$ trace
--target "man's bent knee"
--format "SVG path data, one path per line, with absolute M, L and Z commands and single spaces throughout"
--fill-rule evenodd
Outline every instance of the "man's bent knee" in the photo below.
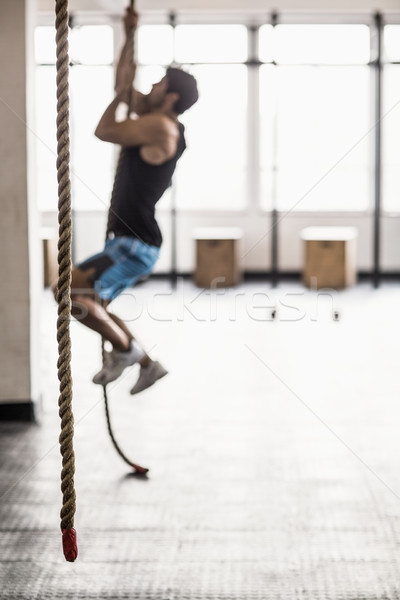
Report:
M 71 273 L 71 284 L 70 291 L 71 301 L 78 302 L 85 297 L 91 297 L 93 300 L 100 301 L 94 289 L 90 278 L 93 270 L 84 271 L 74 266 Z M 53 295 L 56 301 L 58 301 L 58 283 L 54 283 L 51 287 Z
M 80 294 L 93 296 L 94 292 L 93 285 L 90 277 L 94 274 L 94 269 L 89 269 L 84 271 L 77 267 L 73 267 L 71 277 L 71 296 L 73 295 Z

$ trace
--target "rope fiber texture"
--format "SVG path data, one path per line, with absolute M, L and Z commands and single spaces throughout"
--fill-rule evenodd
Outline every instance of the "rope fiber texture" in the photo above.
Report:
M 139 475 L 145 475 L 148 473 L 149 469 L 132 462 L 123 452 L 117 442 L 114 435 L 112 430 L 109 410 L 108 401 L 107 391 L 106 386 L 103 386 L 103 391 L 105 406 L 105 411 L 107 423 L 108 430 L 110 437 L 115 449 L 119 455 L 124 461 L 126 463 L 133 468 L 134 472 L 135 472 Z
M 58 281 L 56 298 L 58 305 L 57 334 L 58 348 L 58 376 L 60 384 L 59 413 L 61 419 L 60 450 L 62 457 L 61 488 L 63 496 L 63 504 L 60 515 L 64 554 L 67 561 L 73 562 L 77 556 L 76 533 L 73 528 L 76 505 L 76 497 L 74 485 L 75 461 L 73 445 L 74 422 L 72 408 L 71 342 L 70 335 L 71 305 L 71 254 L 72 232 L 71 189 L 69 167 L 70 156 L 69 123 L 69 85 L 68 81 L 69 67 L 68 44 L 68 0 L 56 0 L 56 45 L 57 95 L 57 164 L 59 241 L 58 239 Z

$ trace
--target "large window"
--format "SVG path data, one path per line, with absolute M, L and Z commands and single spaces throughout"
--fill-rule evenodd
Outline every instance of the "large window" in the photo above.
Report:
M 367 65 L 369 58 L 369 30 L 367 26 L 351 25 L 279 25 L 273 28 L 267 25 L 260 29 L 260 54 L 262 59 L 276 64 L 262 66 L 260 71 L 261 169 L 261 205 L 266 209 L 276 208 L 282 211 L 326 211 L 367 210 L 371 205 L 371 137 L 370 75 Z
M 178 207 L 185 208 L 224 210 L 235 210 L 245 208 L 247 203 L 247 160 L 246 127 L 247 91 L 247 77 L 246 68 L 242 65 L 199 65 L 192 68 L 192 72 L 199 82 L 200 98 L 197 106 L 182 118 L 189 132 L 189 151 L 182 157 L 176 186 Z
M 199 79 L 200 101 L 181 119 L 187 127 L 190 150 L 181 159 L 175 179 L 175 196 L 178 209 L 221 210 L 238 210 L 256 204 L 266 210 L 273 208 L 283 211 L 365 211 L 372 206 L 372 155 L 373 133 L 370 70 L 370 31 L 367 25 L 323 25 L 263 25 L 258 31 L 258 56 L 252 57 L 263 62 L 258 68 L 259 109 L 258 122 L 248 118 L 249 106 L 255 106 L 249 92 L 254 94 L 256 88 L 249 86 L 248 70 L 255 64 L 248 65 L 249 35 L 254 35 L 254 30 L 240 25 L 166 25 L 142 26 L 139 31 L 139 60 L 142 65 L 140 80 L 150 82 L 150 75 L 156 76 L 155 66 L 173 60 L 189 69 Z M 248 165 L 250 144 L 259 144 L 258 150 L 251 153 L 253 165 Z M 259 179 L 259 185 L 251 187 L 249 181 L 250 173 Z M 249 198 L 250 189 L 259 189 L 259 198 Z M 169 206 L 165 197 L 160 206 Z
M 247 71 L 244 63 L 247 58 L 247 28 L 241 25 L 179 25 L 174 30 L 168 25 L 144 26 L 139 29 L 138 43 L 140 68 L 137 84 L 141 90 L 148 91 L 150 84 L 162 75 L 159 65 L 174 60 L 195 76 L 198 82 L 200 98 L 197 104 L 180 118 L 187 129 L 187 140 L 189 149 L 180 160 L 175 178 L 174 190 L 177 207 L 182 210 L 190 209 L 207 210 L 235 210 L 245 208 L 247 201 L 247 136 L 246 127 L 247 105 Z M 172 194 L 168 191 L 160 204 L 160 208 L 168 206 Z
M 386 63 L 383 74 L 383 90 L 382 131 L 383 135 L 382 162 L 382 176 L 383 182 L 382 187 L 383 207 L 385 211 L 400 213 L 400 207 L 400 85 L 400 25 L 387 25 L 384 29 L 384 59 Z
M 246 67 L 242 64 L 247 58 L 247 29 L 240 25 L 188 25 L 176 27 L 176 59 L 182 63 L 192 63 L 192 72 L 198 81 L 200 98 L 196 106 L 182 118 L 188 129 L 190 136 L 190 152 L 182 157 L 177 185 L 177 206 L 183 208 L 235 210 L 245 208 L 247 201 L 247 167 L 246 126 L 247 104 L 247 76 Z
M 169 25 L 144 25 L 139 28 L 137 34 L 137 55 L 139 64 L 144 65 L 167 65 L 173 62 L 174 58 L 173 50 L 174 48 L 174 37 L 173 28 Z
M 285 212 L 307 212 L 366 211 L 373 207 L 373 163 L 375 136 L 374 117 L 374 66 L 370 61 L 371 27 L 363 24 L 284 24 L 249 27 L 242 24 L 182 24 L 146 24 L 139 27 L 137 34 L 137 87 L 146 93 L 169 64 L 180 64 L 198 79 L 200 95 L 198 103 L 180 118 L 186 127 L 188 147 L 178 165 L 173 186 L 165 194 L 158 208 L 169 210 L 173 198 L 177 210 L 241 211 L 256 207 L 268 212 L 273 208 Z M 107 25 L 74 26 L 70 36 L 71 153 L 73 204 L 75 209 L 105 210 L 109 202 L 116 156 L 115 148 L 96 139 L 93 134 L 98 118 L 113 95 L 114 29 Z M 37 194 L 41 210 L 55 210 L 57 201 L 56 157 L 55 50 L 54 30 L 52 26 L 36 28 L 37 94 Z M 400 25 L 389 24 L 384 27 L 384 50 L 382 142 L 382 187 L 383 209 L 389 212 L 400 212 L 400 145 L 398 133 L 400 126 Z
M 98 120 L 113 95 L 113 31 L 110 26 L 80 26 L 71 30 L 69 54 L 72 65 L 70 72 L 71 169 L 72 197 L 73 207 L 83 210 L 102 210 L 108 205 L 113 176 L 114 150 L 112 145 L 102 143 L 94 137 L 93 133 Z M 36 77 L 36 116 L 37 196 L 40 210 L 57 210 L 56 147 L 56 105 L 55 40 L 54 27 L 38 27 L 35 33 Z

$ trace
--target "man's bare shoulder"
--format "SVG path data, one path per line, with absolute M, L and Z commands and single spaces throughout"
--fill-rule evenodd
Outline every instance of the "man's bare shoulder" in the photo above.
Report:
M 161 133 L 166 134 L 173 137 L 178 137 L 179 133 L 178 126 L 177 122 L 172 119 L 163 113 L 148 113 L 137 117 L 137 122 L 141 124 L 146 127 L 153 128 Z
M 144 160 L 151 164 L 158 165 L 173 157 L 177 150 L 179 131 L 177 122 L 164 114 L 160 113 L 153 113 L 139 117 L 144 129 L 146 129 L 153 134 L 149 136 L 149 142 L 142 145 L 141 151 L 141 155 Z

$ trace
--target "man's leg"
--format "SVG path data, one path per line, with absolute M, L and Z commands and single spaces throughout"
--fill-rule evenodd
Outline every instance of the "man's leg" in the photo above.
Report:
M 132 333 L 126 325 L 125 322 L 116 315 L 113 313 L 106 311 L 108 315 L 120 329 L 121 330 L 127 335 L 130 340 L 135 340 L 135 338 Z M 151 361 L 151 360 L 150 356 L 146 353 L 145 352 L 144 356 L 139 362 L 142 366 L 146 367 Z
M 139 376 L 135 384 L 132 388 L 130 392 L 133 395 L 145 390 L 150 387 L 160 379 L 169 373 L 158 361 L 151 359 L 149 355 L 145 353 L 142 359 L 139 360 L 140 368 Z M 128 328 L 124 321 L 114 314 L 107 311 L 109 316 L 131 340 L 136 340 Z
M 122 319 L 108 311 L 107 307 L 110 301 L 100 299 L 93 286 L 93 279 L 99 280 L 107 289 L 113 285 L 116 276 L 121 275 L 114 270 L 113 276 L 110 270 L 115 264 L 115 255 L 111 257 L 101 253 L 89 259 L 83 264 L 73 268 L 71 285 L 72 315 L 86 326 L 103 336 L 113 347 L 112 353 L 106 353 L 103 367 L 93 378 L 93 382 L 104 385 L 118 378 L 125 368 L 139 362 L 141 367 L 138 379 L 130 393 L 135 394 L 151 386 L 159 379 L 168 374 L 165 368 L 157 361 L 152 360 L 137 343 L 134 337 Z M 106 272 L 106 280 L 102 277 Z M 144 263 L 141 259 L 140 266 Z
M 146 352 L 143 357 L 138 361 L 141 366 L 139 376 L 135 384 L 130 391 L 131 394 L 136 394 L 152 386 L 157 381 L 169 373 L 158 361 L 156 361 L 151 359 L 149 355 Z M 124 321 L 114 314 L 107 311 L 109 316 L 131 340 L 136 340 L 126 325 Z
M 130 340 L 134 338 L 129 336 L 112 317 L 101 304 L 96 294 L 90 281 L 90 276 L 94 270 L 83 271 L 75 267 L 72 272 L 71 293 L 71 312 L 74 317 L 86 326 L 95 331 L 111 343 L 114 349 L 124 352 L 128 350 L 130 346 Z
M 84 270 L 76 266 L 72 271 L 71 292 L 71 314 L 79 321 L 89 328 L 97 332 L 106 340 L 110 342 L 113 348 L 112 352 L 106 352 L 102 369 L 93 377 L 93 383 L 105 385 L 118 378 L 126 368 L 142 360 L 145 354 L 131 336 L 115 322 L 102 304 L 101 300 L 96 293 L 91 282 L 91 275 L 93 275 L 93 269 Z

